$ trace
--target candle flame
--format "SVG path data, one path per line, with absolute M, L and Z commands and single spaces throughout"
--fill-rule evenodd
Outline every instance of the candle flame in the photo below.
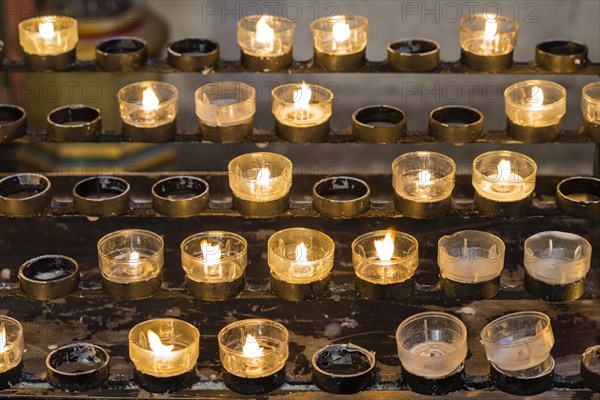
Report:
M 540 87 L 536 86 L 533 86 L 531 90 L 531 97 L 528 102 L 531 106 L 532 109 L 540 109 L 543 107 L 544 97 L 543 91 Z
M 344 22 L 338 21 L 333 25 L 332 30 L 332 35 L 334 40 L 334 44 L 337 43 L 337 44 L 345 42 L 350 36 L 351 31 L 350 29 L 350 25 Z
M 258 172 L 256 179 L 256 182 L 260 185 L 268 185 L 270 182 L 271 174 L 269 168 L 265 167 L 262 167 Z
M 216 264 L 220 262 L 222 255 L 221 249 L 219 244 L 213 246 L 206 241 L 201 242 L 201 246 L 203 258 L 203 262 L 207 264 Z
M 267 23 L 268 17 L 266 16 L 262 16 L 259 20 L 256 25 L 256 29 L 255 38 L 256 42 L 273 47 L 275 35 L 275 30 Z
M 159 104 L 160 102 L 158 98 L 154 92 L 151 88 L 146 88 L 143 93 L 142 102 L 142 107 L 144 111 L 155 111 L 159 109 Z
M 508 181 L 511 174 L 511 164 L 509 160 L 501 160 L 498 164 L 497 168 L 498 174 L 498 179 L 502 181 Z
M 484 40 L 489 41 L 494 41 L 496 38 L 497 33 L 498 29 L 498 26 L 495 15 L 487 15 L 486 17 L 486 21 L 484 33 Z
M 0 354 L 5 352 L 7 345 L 6 347 L 7 342 L 6 337 L 6 330 L 4 325 L 3 323 L 0 327 Z
M 136 251 L 132 251 L 129 255 L 129 262 L 132 263 L 138 263 L 140 259 L 140 256 L 138 252 Z
M 308 250 L 305 244 L 303 242 L 296 246 L 296 258 L 295 258 L 297 262 L 308 262 L 308 260 L 307 256 Z
M 376 250 L 378 258 L 382 261 L 389 261 L 392 259 L 395 248 L 394 240 L 395 232 L 393 229 L 388 229 L 385 236 L 383 240 L 375 240 L 374 243 Z
M 40 37 L 45 40 L 52 40 L 55 34 L 55 30 L 54 23 L 52 22 L 42 22 L 44 23 L 40 23 L 38 28 L 39 30 Z
M 242 348 L 243 354 L 246 357 L 254 358 L 255 357 L 259 357 L 263 355 L 264 350 L 259 344 L 256 338 L 251 334 L 247 334 L 245 342 Z
M 167 356 L 171 353 L 175 346 L 173 345 L 164 345 L 161 340 L 159 336 L 154 332 L 152 330 L 148 330 L 147 334 L 149 346 L 152 351 L 153 352 L 160 356 Z
M 302 110 L 308 110 L 310 102 L 312 96 L 312 92 L 309 86 L 303 81 L 299 90 L 294 91 L 294 101 L 293 105 L 295 109 Z
M 431 179 L 431 174 L 430 172 L 426 170 L 423 170 L 418 173 L 419 184 L 426 185 L 430 183 Z

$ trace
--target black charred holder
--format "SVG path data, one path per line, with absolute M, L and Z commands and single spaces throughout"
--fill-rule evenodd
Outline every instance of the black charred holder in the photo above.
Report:
M 172 395 L 176 398 L 240 398 L 224 384 L 216 337 L 232 316 L 242 319 L 250 315 L 285 321 L 292 335 L 284 386 L 271 393 L 281 399 L 331 399 L 331 394 L 316 390 L 310 365 L 314 351 L 338 337 L 351 336 L 350 341 L 376 354 L 374 382 L 367 395 L 368 399 L 412 399 L 416 395 L 402 379 L 393 334 L 401 320 L 415 313 L 435 309 L 461 314 L 469 332 L 470 354 L 465 363 L 463 384 L 445 397 L 456 400 L 478 395 L 501 399 L 505 394 L 493 386 L 489 363 L 478 340 L 480 327 L 501 315 L 526 309 L 538 310 L 550 314 L 556 341 L 552 354 L 557 362 L 552 387 L 546 394 L 559 398 L 592 397 L 581 376 L 573 373 L 570 368 L 585 349 L 598 344 L 600 280 L 600 222 L 589 218 L 569 216 L 555 206 L 556 186 L 565 176 L 538 176 L 533 204 L 525 216 L 506 220 L 483 217 L 475 207 L 470 176 L 458 176 L 451 209 L 443 215 L 427 220 L 404 219 L 394 208 L 391 175 L 352 175 L 365 181 L 372 189 L 371 207 L 358 217 L 338 220 L 323 217 L 307 202 L 314 184 L 325 176 L 295 175 L 288 210 L 270 219 L 246 219 L 232 208 L 226 173 L 172 173 L 128 174 L 124 177 L 131 186 L 131 206 L 123 215 L 91 221 L 79 213 L 71 199 L 72 188 L 84 177 L 47 174 L 53 187 L 51 206 L 32 217 L 18 218 L 0 215 L 3 266 L 11 271 L 9 282 L 0 286 L 0 305 L 25 326 L 26 348 L 21 384 L 0 391 L 0 399 L 59 396 L 68 399 L 149 398 L 149 394 L 135 385 L 133 364 L 129 361 L 126 332 L 138 322 L 162 316 L 179 317 L 201 328 L 200 355 L 194 385 Z M 269 269 L 265 260 L 266 238 L 257 235 L 258 230 L 273 232 L 294 225 L 326 231 L 336 242 L 336 256 L 329 293 L 323 298 L 291 303 L 275 296 L 269 287 Z M 584 236 L 593 243 L 592 265 L 582 298 L 571 302 L 553 303 L 533 298 L 525 289 L 523 281 L 523 243 L 528 236 L 544 230 L 564 230 Z M 115 301 L 102 291 L 95 244 L 103 234 L 130 227 L 151 230 L 165 236 L 165 262 L 162 288 L 152 297 L 137 301 Z M 420 241 L 419 262 L 413 295 L 401 300 L 372 301 L 356 295 L 350 245 L 359 234 L 392 226 L 412 234 Z M 480 229 L 501 236 L 508 249 L 499 294 L 491 300 L 449 299 L 438 286 L 437 238 L 462 229 Z M 179 245 L 186 236 L 206 228 L 237 232 L 248 240 L 247 287 L 235 298 L 215 303 L 199 301 L 186 292 L 184 272 L 180 266 Z M 82 341 L 101 345 L 111 354 L 109 382 L 99 388 L 76 394 L 48 388 L 43 364 L 50 344 L 62 345 Z M 65 299 L 44 304 L 28 297 L 18 288 L 17 271 L 21 264 L 34 256 L 27 247 L 31 243 L 37 254 L 60 254 L 75 258 L 83 274 L 78 290 Z M 207 208 L 187 218 L 170 218 L 152 209 L 151 187 L 159 180 L 177 175 L 199 176 L 209 184 L 211 201 Z M 510 68 L 496 73 L 515 75 L 544 75 L 553 73 L 534 64 L 514 62 Z M 456 62 L 442 62 L 428 74 L 480 74 Z M 424 131 L 408 131 L 398 139 L 398 143 L 442 143 Z M 150 60 L 136 72 L 170 73 L 179 71 L 165 60 Z M 256 129 L 243 143 L 282 143 L 273 131 Z M 330 143 L 360 143 L 349 128 L 330 132 L 324 141 Z M 355 73 L 398 73 L 386 62 L 366 61 Z M 53 141 L 46 131 L 27 129 L 22 137 L 14 139 L 20 143 L 40 143 Z M 505 131 L 484 131 L 475 143 L 514 143 Z M 213 72 L 223 74 L 248 72 L 240 61 L 217 61 Z M 590 138 L 576 131 L 565 131 L 553 141 L 563 145 L 571 143 L 593 143 Z M 283 73 L 323 73 L 310 62 L 294 61 Z M 179 130 L 171 142 L 204 143 L 200 132 Z M 69 71 L 92 73 L 101 71 L 94 61 L 76 63 Z M 102 131 L 97 142 L 125 142 L 122 132 Z M 27 72 L 24 62 L 5 61 L 2 73 Z M 573 74 L 600 76 L 599 63 L 588 63 Z M 596 143 L 595 177 L 600 176 L 600 145 Z M 423 110 L 422 119 L 432 110 Z

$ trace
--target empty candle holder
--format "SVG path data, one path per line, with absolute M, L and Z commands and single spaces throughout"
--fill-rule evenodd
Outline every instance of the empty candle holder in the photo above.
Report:
M 109 364 L 110 358 L 108 354 L 102 347 L 87 343 L 74 343 L 59 348 L 51 352 L 46 359 L 46 375 L 49 383 L 54 387 L 58 389 L 70 392 L 83 392 L 101 387 L 107 382 L 110 373 L 109 368 Z
M 511 67 L 513 62 L 513 51 L 516 44 L 519 24 L 510 18 L 498 15 L 481 13 L 467 16 L 461 19 L 460 26 L 461 63 L 468 68 L 481 71 L 490 72 L 495 72 L 505 70 Z
M 330 129 L 329 120 L 332 114 L 333 92 L 321 86 L 303 83 L 301 84 L 295 83 L 278 86 L 272 92 L 272 113 L 275 118 L 275 131 L 278 136 L 293 143 L 311 143 L 323 141 L 327 136 Z
M 220 55 L 219 44 L 213 40 L 198 38 L 187 38 L 170 43 L 167 48 L 167 60 L 169 65 L 181 71 L 190 72 L 200 72 L 211 69 L 218 65 Z
M 553 141 L 562 131 L 562 118 L 566 112 L 566 91 L 564 87 L 553 82 L 541 80 L 530 80 L 512 84 L 504 91 L 505 109 L 507 117 L 507 129 L 510 136 L 515 139 L 527 143 L 540 143 Z
M 396 331 L 396 339 L 399 357 L 402 367 L 402 379 L 414 392 L 430 395 L 444 395 L 461 388 L 463 384 L 464 370 L 464 361 L 468 353 L 466 327 L 460 319 L 450 314 L 442 312 L 422 312 L 407 318 L 400 324 Z
M 486 216 L 497 217 L 518 217 L 526 215 L 531 206 L 536 178 L 537 166 L 534 160 L 527 156 L 516 152 L 508 151 L 492 151 L 481 154 L 473 160 L 472 184 L 475 190 L 474 200 L 479 211 Z
M 10 317 L 4 315 L 0 315 L 0 390 L 8 388 L 13 386 L 21 380 L 21 376 L 23 369 L 23 359 L 24 348 L 23 327 L 18 321 Z
M 282 324 L 266 319 L 247 319 L 234 322 L 223 328 L 218 335 L 219 353 L 223 368 L 224 381 L 227 387 L 236 392 L 249 395 L 257 395 L 267 393 L 278 388 L 285 382 L 285 364 L 289 355 L 288 343 L 289 337 L 288 331 Z
M 103 70 L 109 72 L 125 72 L 138 70 L 147 64 L 148 56 L 147 43 L 142 39 L 135 37 L 113 37 L 99 43 L 96 47 L 96 64 Z
M 588 49 L 587 45 L 576 41 L 568 40 L 548 40 L 536 45 L 535 57 L 537 66 L 543 69 L 556 73 L 571 73 L 576 72 L 586 66 L 588 62 Z
M 152 188 L 152 200 L 154 209 L 161 214 L 173 217 L 187 217 L 199 214 L 208 207 L 209 199 L 209 186 L 207 182 L 202 179 L 191 176 L 173 176 L 161 180 L 155 183 Z
M 452 207 L 451 196 L 455 183 L 456 165 L 452 159 L 442 154 L 424 151 L 418 151 L 401 155 L 393 161 L 392 165 L 395 209 L 403 215 L 411 218 L 422 219 L 444 215 Z
M 368 39 L 368 22 L 367 18 L 361 16 L 339 15 L 329 17 L 321 18 L 314 21 L 309 25 L 312 33 L 314 52 L 314 57 L 313 61 L 316 66 L 328 71 L 339 72 L 355 71 L 361 68 L 366 62 L 366 47 Z
M 42 175 L 31 173 L 20 173 L 22 174 L 11 175 L 0 179 L 0 213 L 9 216 L 19 217 L 37 215 L 51 204 L 51 184 L 49 179 Z
M 504 266 L 505 244 L 500 238 L 487 232 L 471 230 L 465 230 L 441 238 L 438 242 L 438 265 L 440 269 L 440 286 L 448 297 L 455 298 L 476 300 L 493 298 L 500 290 L 500 275 Z
M 162 274 L 161 270 L 164 262 L 164 241 L 159 235 L 149 231 L 129 229 L 112 232 L 100 239 L 97 246 L 98 250 L 98 260 L 102 275 L 102 285 L 105 292 L 112 298 L 127 300 L 136 300 L 150 297 L 160 289 L 162 280 Z
M 117 95 L 119 103 L 120 113 L 123 124 L 123 135 L 128 140 L 142 142 L 164 142 L 172 139 L 176 132 L 176 117 L 178 109 L 178 91 L 175 86 L 162 82 L 146 81 L 131 84 L 120 89 Z
M 600 345 L 596 345 L 586 349 L 582 355 L 581 362 L 581 370 L 580 374 L 586 387 L 596 392 L 600 392 Z
M 484 122 L 484 116 L 480 111 L 474 108 L 465 106 L 451 105 L 453 106 L 445 106 L 434 109 L 429 115 L 429 123 L 428 128 L 429 134 L 441 141 L 452 143 L 461 143 L 472 142 L 476 140 L 483 134 Z
M 245 276 L 245 271 L 247 264 L 247 241 L 239 235 L 233 233 L 221 231 L 208 231 L 189 236 L 181 244 L 181 262 L 186 275 L 186 288 L 196 298 L 207 301 L 218 301 L 233 298 L 243 291 L 246 285 Z
M 582 90 L 582 95 L 581 106 L 583 117 L 583 130 L 595 143 L 600 143 L 600 82 L 593 82 L 584 86 Z
M 377 105 L 360 108 L 352 113 L 352 134 L 364 142 L 369 143 L 395 143 L 406 134 L 407 116 L 403 110 L 392 106 L 384 105 Z
M 252 71 L 267 71 L 278 70 L 286 68 L 293 62 L 292 51 L 295 34 L 295 23 L 291 20 L 283 17 L 270 15 L 254 15 L 241 18 L 237 24 L 237 41 L 241 49 L 241 59 L 244 67 Z
M 481 336 L 486 355 L 491 364 L 490 370 L 492 383 L 499 389 L 507 393 L 524 396 L 539 394 L 552 388 L 553 382 L 554 361 L 550 353 L 554 343 L 554 338 L 549 318 L 546 314 L 535 311 L 525 311 L 508 314 L 492 321 L 482 329 Z
M 62 298 L 77 290 L 80 280 L 80 276 L 78 263 L 74 259 L 60 255 L 44 255 L 26 261 L 20 268 L 18 272 L 18 277 L 21 290 L 30 298 L 41 300 L 48 300 Z
M 360 179 L 349 177 L 338 176 L 322 179 L 313 186 L 313 206 L 317 212 L 323 216 L 334 218 L 353 218 L 366 212 L 370 207 L 370 202 L 371 192 L 367 183 Z
M 337 394 L 352 394 L 357 393 L 368 388 L 374 383 L 375 379 L 374 368 L 376 364 L 375 353 L 367 350 L 359 346 L 350 343 L 348 344 L 334 344 L 328 345 L 318 350 L 312 357 L 312 377 L 314 382 L 317 387 L 326 392 Z
M 87 216 L 101 216 L 103 217 L 124 214 L 130 209 L 130 186 L 128 182 L 121 178 L 108 176 L 97 176 L 84 179 L 78 182 L 74 187 L 72 191 L 73 201 L 78 212 Z
M 525 287 L 530 293 L 539 298 L 550 301 L 569 301 L 576 300 L 585 293 L 585 278 L 590 269 L 592 248 L 589 242 L 580 236 L 570 233 L 555 231 L 548 231 L 539 233 L 529 237 L 524 244 Z
M 47 117 L 47 131 L 50 138 L 55 141 L 64 142 L 79 142 L 96 141 L 100 137 L 102 129 L 100 110 L 86 105 L 68 105 L 50 111 Z
M 292 162 L 285 157 L 275 153 L 259 152 L 246 154 L 235 158 L 228 164 L 229 185 L 233 195 L 233 208 L 240 212 L 245 216 L 252 217 L 273 217 L 287 210 L 289 205 L 289 193 L 292 183 Z
M 185 321 L 171 318 L 163 318 L 144 321 L 136 325 L 128 333 L 129 349 L 129 356 L 134 366 L 134 381 L 144 390 L 154 393 L 168 393 L 177 391 L 190 386 L 197 380 L 196 366 L 200 348 L 200 334 L 198 329 Z
M 335 245 L 332 239 L 320 231 L 304 228 L 289 228 L 277 232 L 268 239 L 268 262 L 271 272 L 270 279 L 271 289 L 278 297 L 291 301 L 304 301 L 309 299 L 325 297 L 329 293 L 330 279 L 330 272 L 333 266 Z
M 251 86 L 242 82 L 225 81 L 223 82 L 209 83 L 199 88 L 195 93 L 195 105 L 201 133 L 204 139 L 220 143 L 231 143 L 242 142 L 253 134 L 253 121 L 256 110 L 256 90 Z
M 368 299 L 379 300 L 396 300 L 409 297 L 414 292 L 414 274 L 418 266 L 418 241 L 411 235 L 402 232 L 380 230 L 361 235 L 354 240 L 351 246 L 352 250 L 352 261 L 356 276 L 355 285 L 357 293 Z
M 395 70 L 403 72 L 422 72 L 435 70 L 439 66 L 440 52 L 440 47 L 438 43 L 428 39 L 415 38 L 413 39 L 404 39 L 390 43 L 387 47 L 387 60 L 389 65 Z
M 562 212 L 572 216 L 596 219 L 600 219 L 600 179 L 591 177 L 572 177 L 563 180 L 557 184 L 556 205 Z
M 78 27 L 77 20 L 64 16 L 43 16 L 25 20 L 19 23 L 18 27 L 19 33 L 19 42 L 25 54 L 25 63 L 31 70 L 38 71 L 60 71 L 68 69 L 75 63 L 76 59 L 75 48 L 78 42 Z
M 5 143 L 17 139 L 26 133 L 27 119 L 27 115 L 25 110 L 19 106 L 6 104 L 0 104 L 0 143 Z

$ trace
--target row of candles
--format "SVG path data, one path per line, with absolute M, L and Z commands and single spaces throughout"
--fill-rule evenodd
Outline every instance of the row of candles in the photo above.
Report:
M 233 390 L 249 394 L 263 393 L 278 388 L 283 382 L 288 354 L 289 331 L 282 324 L 268 319 L 247 319 L 233 322 L 221 330 L 218 335 L 219 352 L 224 372 L 225 383 Z M 200 333 L 197 327 L 187 322 L 171 318 L 162 318 L 140 322 L 129 331 L 129 357 L 135 368 L 134 378 L 141 387 L 151 391 L 162 392 L 180 389 L 196 382 L 196 366 L 200 351 Z M 424 379 L 432 384 L 453 376 L 462 383 L 464 363 L 468 351 L 466 326 L 458 317 L 442 312 L 424 312 L 405 318 L 396 331 L 396 340 L 404 378 L 410 386 L 415 377 Z M 481 330 L 481 338 L 487 357 L 497 371 L 512 377 L 526 376 L 533 371 L 544 376 L 554 368 L 550 352 L 555 342 L 549 316 L 537 311 L 525 311 L 505 315 L 492 321 Z M 47 369 L 53 373 L 51 383 L 62 389 L 72 389 L 69 383 L 88 374 L 108 366 L 109 357 L 103 349 L 93 345 L 76 344 L 78 353 L 86 346 L 103 355 L 83 361 L 87 354 L 77 354 L 72 344 L 53 351 L 47 358 Z M 15 369 L 21 370 L 25 343 L 22 325 L 15 319 L 0 315 L 0 377 Z M 356 360 L 352 363 L 340 361 L 340 357 L 323 358 L 330 345 L 318 351 L 313 358 L 313 368 L 342 380 L 358 376 L 373 369 L 375 360 L 372 354 L 368 363 L 362 365 Z M 77 389 L 83 390 L 102 386 L 108 377 L 105 373 L 102 379 Z M 257 388 L 252 382 L 261 382 Z M 358 384 L 354 392 L 362 387 Z
M 460 40 L 463 65 L 478 70 L 502 70 L 512 66 L 512 54 L 517 41 L 518 23 L 507 17 L 490 14 L 473 14 L 463 18 L 460 23 Z M 327 70 L 338 71 L 358 70 L 365 62 L 365 53 L 368 37 L 368 20 L 362 16 L 348 15 L 338 15 L 315 20 L 311 24 L 315 64 Z M 256 15 L 242 18 L 237 22 L 237 41 L 242 51 L 242 63 L 248 68 L 255 70 L 275 70 L 288 67 L 292 62 L 292 51 L 295 34 L 295 23 L 287 18 L 270 15 Z M 22 21 L 19 25 L 19 38 L 30 67 L 40 69 L 64 69 L 75 61 L 74 50 L 78 41 L 77 20 L 63 16 L 42 16 Z M 434 41 L 423 39 L 396 41 L 387 46 L 391 65 L 400 70 L 419 71 L 435 69 L 439 61 L 439 45 Z M 555 64 L 566 71 L 582 68 L 587 62 L 587 45 L 571 41 L 552 41 L 537 46 L 542 66 L 548 63 Z M 213 67 L 218 61 L 218 43 L 206 40 L 183 42 L 169 48 L 169 56 L 207 59 L 195 62 L 201 67 Z M 116 44 L 119 39 L 111 39 L 98 46 L 97 55 L 105 57 L 111 46 L 115 48 L 115 54 L 109 55 L 106 60 L 128 57 L 133 53 L 145 56 L 140 47 L 132 46 L 130 37 L 121 49 Z M 181 61 L 185 68 L 192 62 Z M 145 48 L 145 43 L 140 39 L 136 39 Z M 106 65 L 107 69 L 112 70 L 114 66 Z M 104 61 L 97 60 L 99 64 L 104 65 Z

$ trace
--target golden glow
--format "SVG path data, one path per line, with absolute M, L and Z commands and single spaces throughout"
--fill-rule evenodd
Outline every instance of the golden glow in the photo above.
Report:
M 7 345 L 6 347 L 7 342 L 6 337 L 6 330 L 4 325 L 3 323 L 0 327 L 0 354 L 5 352 Z
M 532 109 L 541 109 L 543 105 L 544 101 L 544 96 L 543 91 L 540 87 L 536 86 L 532 86 L 534 87 L 531 90 L 531 97 L 528 101 L 528 102 L 531 106 Z
M 258 172 L 256 179 L 256 182 L 260 185 L 267 185 L 270 183 L 271 175 L 269 168 L 265 167 L 262 167 Z
M 308 260 L 307 256 L 308 250 L 305 244 L 304 243 L 300 243 L 300 244 L 296 246 L 296 252 L 295 250 L 296 257 L 297 258 L 295 258 L 297 262 L 308 262 Z
M 423 170 L 418 173 L 419 184 L 426 185 L 430 183 L 431 179 L 431 174 L 430 172 L 426 170 Z
M 333 44 L 334 50 L 337 44 L 341 44 L 345 42 L 350 36 L 351 31 L 350 29 L 350 25 L 344 22 L 336 22 L 332 28 Z
M 151 88 L 146 88 L 143 93 L 142 102 L 142 106 L 143 110 L 148 112 L 151 111 L 155 111 L 159 109 L 159 106 L 160 102 L 158 98 L 154 92 Z
M 201 243 L 202 254 L 203 258 L 203 262 L 207 264 L 216 264 L 220 262 L 222 255 L 221 249 L 219 244 L 214 246 L 207 242 L 206 240 Z
M 246 357 L 253 358 L 262 356 L 264 350 L 259 344 L 256 338 L 252 334 L 247 334 L 245 342 L 242 348 L 243 354 Z
M 39 33 L 41 38 L 45 40 L 50 40 L 54 38 L 55 34 L 55 30 L 54 23 L 52 22 L 44 22 L 39 24 Z
M 140 259 L 140 255 L 139 254 L 137 251 L 132 251 L 129 255 L 129 262 L 133 264 L 138 263 Z
M 169 356 L 175 346 L 173 345 L 164 345 L 157 334 L 151 330 L 148 330 L 147 334 L 149 346 L 153 353 L 159 356 Z
M 498 27 L 498 26 L 495 15 L 487 15 L 486 17 L 486 21 L 484 33 L 484 40 L 487 41 L 494 41 L 496 38 Z
M 256 31 L 255 38 L 256 42 L 265 45 L 269 46 L 271 50 L 273 49 L 275 36 L 275 32 L 273 28 L 267 23 L 268 17 L 263 15 L 259 20 L 256 26 Z
M 303 81 L 299 90 L 294 91 L 294 108 L 298 110 L 308 110 L 310 102 L 312 96 L 312 92 L 309 86 Z
M 394 241 L 395 233 L 394 229 L 388 229 L 388 230 L 383 240 L 375 240 L 374 243 L 378 258 L 382 261 L 389 261 L 392 259 L 395 247 Z
M 509 160 L 501 160 L 498 164 L 497 168 L 498 172 L 497 176 L 499 181 L 508 181 L 511 175 L 511 164 Z

